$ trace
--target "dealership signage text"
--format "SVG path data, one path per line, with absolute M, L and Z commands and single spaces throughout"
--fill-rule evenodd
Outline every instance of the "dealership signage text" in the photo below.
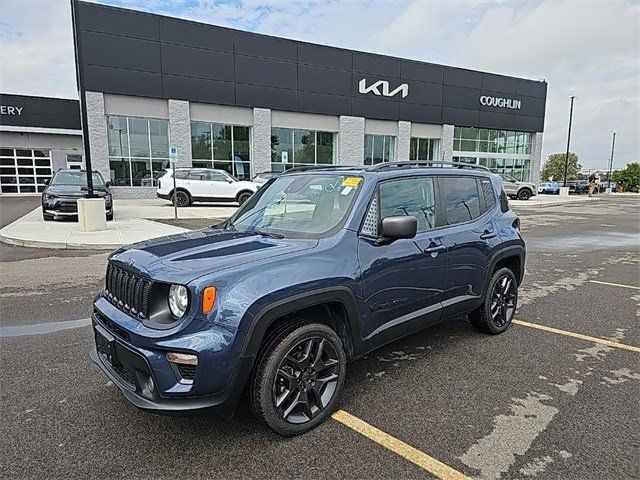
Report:
M 0 108 L 0 114 L 5 115 L 16 115 L 18 116 L 22 115 L 22 111 L 24 107 L 11 106 L 1 105 Z
M 359 93 L 363 94 L 372 93 L 379 96 L 394 97 L 397 93 L 401 93 L 401 97 L 404 98 L 408 95 L 408 86 L 406 83 L 401 85 L 392 91 L 390 91 L 389 86 L 389 82 L 385 81 L 379 80 L 367 87 L 365 77 L 359 81 Z
M 521 108 L 521 100 L 510 99 L 498 97 L 486 96 L 480 96 L 480 103 L 481 105 L 498 107 L 502 108 L 519 109 Z

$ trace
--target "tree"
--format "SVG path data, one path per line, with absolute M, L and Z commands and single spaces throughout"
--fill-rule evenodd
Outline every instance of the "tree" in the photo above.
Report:
M 541 180 L 546 181 L 550 179 L 554 181 L 563 181 L 564 179 L 565 153 L 557 153 L 549 155 L 545 162 L 541 174 Z M 567 180 L 579 178 L 577 177 L 582 167 L 577 154 L 570 151 L 567 172 Z
M 624 169 L 613 172 L 613 180 L 618 188 L 618 190 L 639 192 L 640 188 L 640 163 L 637 162 L 633 163 L 628 163 Z

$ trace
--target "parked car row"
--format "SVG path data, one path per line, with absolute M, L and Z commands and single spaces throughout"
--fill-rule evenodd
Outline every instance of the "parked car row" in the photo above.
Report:
M 566 182 L 569 189 L 569 194 L 587 194 L 589 191 L 589 184 L 588 180 L 573 180 Z M 538 186 L 538 194 L 560 194 L 560 189 L 563 185 L 563 182 L 541 182 Z M 609 185 L 607 181 L 602 181 L 604 182 L 597 183 L 595 193 L 601 193 L 606 191 L 606 189 Z M 617 191 L 615 182 L 611 182 L 613 192 Z

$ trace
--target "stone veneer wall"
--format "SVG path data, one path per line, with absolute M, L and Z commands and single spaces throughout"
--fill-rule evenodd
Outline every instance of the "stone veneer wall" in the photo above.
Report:
M 403 161 L 410 160 L 410 149 L 411 127 L 411 122 L 405 121 L 398 121 L 398 128 L 396 144 L 396 154 L 395 161 Z
M 252 174 L 255 175 L 259 173 L 271 171 L 271 110 L 262 108 L 253 108 L 253 115 L 252 142 Z
M 542 153 L 543 133 L 533 133 L 531 156 L 531 174 L 530 181 L 537 186 L 540 181 L 541 165 Z
M 86 92 L 86 102 L 88 122 L 89 139 L 92 167 L 92 169 L 100 172 L 106 180 L 110 178 L 108 143 L 104 96 L 102 92 Z
M 442 130 L 442 135 L 440 143 L 440 160 L 443 161 L 451 162 L 453 158 L 453 149 L 454 127 L 453 125 L 443 125 Z
M 364 146 L 365 124 L 365 119 L 362 117 L 344 116 L 340 116 L 338 155 L 338 163 L 341 165 L 355 166 L 363 164 L 364 158 Z
M 178 147 L 178 166 L 183 167 L 192 167 L 191 130 L 190 109 L 188 101 L 176 100 L 169 99 L 168 103 L 169 123 L 168 121 L 169 137 L 169 144 Z

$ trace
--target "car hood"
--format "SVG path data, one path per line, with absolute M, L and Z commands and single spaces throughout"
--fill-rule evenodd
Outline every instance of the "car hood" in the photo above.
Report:
M 88 191 L 84 187 L 73 185 L 49 185 L 43 193 L 50 195 L 63 196 L 82 197 L 87 195 Z M 106 196 L 109 192 L 103 189 L 94 188 L 94 193 L 100 196 Z
M 249 233 L 208 228 L 206 229 L 158 238 L 133 244 L 116 251 L 110 256 L 110 262 L 119 267 L 165 282 L 186 284 L 202 276 L 220 272 L 229 268 L 235 268 L 251 263 L 253 268 L 263 260 L 271 260 L 275 257 L 307 250 L 317 246 L 318 239 L 275 239 Z

